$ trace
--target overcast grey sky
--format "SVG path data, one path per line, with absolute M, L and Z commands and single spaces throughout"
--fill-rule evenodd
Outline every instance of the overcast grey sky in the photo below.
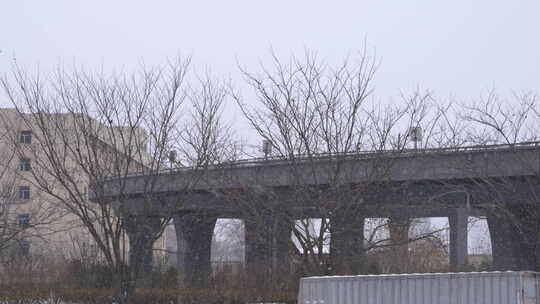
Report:
M 363 47 L 365 40 L 370 48 L 375 49 L 381 65 L 375 81 L 378 96 L 384 98 L 397 96 L 401 90 L 409 91 L 418 86 L 434 90 L 436 95 L 443 97 L 452 94 L 460 98 L 474 98 L 483 91 L 495 87 L 502 91 L 517 90 L 540 90 L 540 17 L 540 1 L 516 0 L 512 1 L 486 0 L 333 1 L 297 0 L 250 1 L 246 0 L 213 1 L 203 0 L 196 1 L 76 0 L 0 0 L 0 73 L 8 70 L 14 58 L 26 67 L 40 66 L 41 71 L 51 70 L 60 61 L 69 63 L 75 61 L 89 67 L 98 67 L 131 69 L 141 61 L 149 64 L 160 63 L 181 53 L 194 55 L 195 67 L 209 66 L 217 75 L 237 77 L 236 60 L 248 68 L 256 69 L 258 60 L 266 60 L 270 46 L 279 54 L 301 53 L 305 47 L 317 51 L 321 57 L 334 62 Z M 486 233 L 472 232 L 473 238 L 485 237 Z
M 209 66 L 218 74 L 228 75 L 236 73 L 236 57 L 244 66 L 256 68 L 257 58 L 267 58 L 270 45 L 280 54 L 301 52 L 304 47 L 315 50 L 330 61 L 337 60 L 361 47 L 366 39 L 370 47 L 375 49 L 382 63 L 376 79 L 377 95 L 383 97 L 398 95 L 400 90 L 410 90 L 418 85 L 434 90 L 439 97 L 452 93 L 460 97 L 477 97 L 482 90 L 496 87 L 502 90 L 538 90 L 540 86 L 540 42 L 538 38 L 540 26 L 540 1 L 459 0 L 449 1 L 420 0 L 398 1 L 286 1 L 282 0 L 264 1 L 231 0 L 227 1 L 200 1 L 72 0 L 0 0 L 0 72 L 7 70 L 13 57 L 26 66 L 40 65 L 41 70 L 50 69 L 61 60 L 65 62 L 77 61 L 91 67 L 98 66 L 130 68 L 143 59 L 146 63 L 161 63 L 179 53 L 193 54 L 196 66 Z

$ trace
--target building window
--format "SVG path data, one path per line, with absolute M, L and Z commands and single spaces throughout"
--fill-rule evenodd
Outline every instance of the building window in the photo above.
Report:
M 18 215 L 19 226 L 23 228 L 28 228 L 30 225 L 30 214 L 28 213 L 23 213 Z
M 32 131 L 28 130 L 24 130 L 26 131 L 21 131 L 20 134 L 19 139 L 20 137 L 20 143 L 25 144 L 31 144 L 32 140 Z
M 21 158 L 20 161 L 20 165 L 19 170 L 22 171 L 31 171 L 31 160 L 28 158 Z
M 19 189 L 19 199 L 24 200 L 29 200 L 30 198 L 30 187 L 28 186 L 20 186 Z
M 30 253 L 30 242 L 27 240 L 20 240 L 19 243 L 20 248 L 20 252 L 21 256 L 28 256 Z

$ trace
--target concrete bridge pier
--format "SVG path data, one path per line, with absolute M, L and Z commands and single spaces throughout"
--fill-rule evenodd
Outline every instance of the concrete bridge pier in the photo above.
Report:
M 518 265 L 516 259 L 516 248 L 514 248 L 517 244 L 515 238 L 517 233 L 516 233 L 514 225 L 508 222 L 502 216 L 492 215 L 488 215 L 487 219 L 491 241 L 493 263 L 492 261 L 492 269 L 500 271 L 507 270 L 518 270 Z
M 329 270 L 331 274 L 358 274 L 362 272 L 364 265 L 364 259 L 365 255 L 364 246 L 364 234 L 365 218 L 356 213 L 355 216 L 336 216 L 330 219 L 330 231 L 331 235 L 330 250 L 332 265 L 333 269 Z
M 218 217 L 210 214 L 181 214 L 177 215 L 173 218 L 177 240 L 177 264 L 179 288 L 208 288 L 212 269 L 211 266 L 211 243 L 216 222 Z
M 161 219 L 156 217 L 140 216 L 127 216 L 123 218 L 125 228 L 129 241 L 129 262 L 133 265 L 140 265 L 138 270 L 141 274 L 139 277 L 145 282 L 145 278 L 150 278 L 150 274 L 153 266 L 153 245 L 157 234 L 161 227 Z
M 250 217 L 244 219 L 245 235 L 245 257 L 246 269 L 249 281 L 254 284 L 269 284 L 268 280 L 272 280 L 278 277 L 280 272 L 290 270 L 290 250 L 292 245 L 291 236 L 294 221 L 284 215 L 274 214 L 269 214 Z
M 452 211 L 448 218 L 450 233 L 449 232 L 450 240 L 450 267 L 452 271 L 457 271 L 462 270 L 465 265 L 467 265 L 468 251 L 468 212 L 466 208 L 457 208 Z
M 492 250 L 493 262 L 492 266 L 493 270 L 534 270 L 537 268 L 536 257 L 536 245 L 538 241 L 539 227 L 539 223 L 534 206 L 528 205 L 518 205 L 514 206 L 507 206 L 496 212 L 492 212 L 487 216 L 487 220 L 492 244 Z

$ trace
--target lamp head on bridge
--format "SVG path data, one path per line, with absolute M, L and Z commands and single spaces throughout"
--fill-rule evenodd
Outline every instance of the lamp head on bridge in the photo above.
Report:
M 423 136 L 422 128 L 418 126 L 414 126 L 416 127 L 410 127 L 408 131 L 407 136 L 410 140 L 414 142 L 414 146 L 416 150 L 417 147 L 417 143 L 422 141 L 422 134 Z
M 263 140 L 262 145 L 262 151 L 264 154 L 265 158 L 267 158 L 272 152 L 272 142 L 269 140 Z
M 177 152 L 175 150 L 171 150 L 168 155 L 168 159 L 171 165 L 175 164 L 177 155 Z

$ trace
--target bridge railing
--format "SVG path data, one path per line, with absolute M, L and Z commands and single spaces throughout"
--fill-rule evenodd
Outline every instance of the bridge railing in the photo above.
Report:
M 436 148 L 401 149 L 362 151 L 353 151 L 337 153 L 329 153 L 297 154 L 290 156 L 275 156 L 241 159 L 208 166 L 203 168 L 189 166 L 173 168 L 165 168 L 153 171 L 137 172 L 131 172 L 121 177 L 132 177 L 159 174 L 171 174 L 195 170 L 210 169 L 236 168 L 260 166 L 278 165 L 286 163 L 296 162 L 313 162 L 337 159 L 347 160 L 348 159 L 371 159 L 377 157 L 403 157 L 427 154 L 467 153 L 478 152 L 486 152 L 502 150 L 529 149 L 536 149 L 540 148 L 540 141 L 529 141 L 510 144 L 475 145 L 467 146 Z M 111 176 L 104 180 L 113 180 L 119 177 Z

